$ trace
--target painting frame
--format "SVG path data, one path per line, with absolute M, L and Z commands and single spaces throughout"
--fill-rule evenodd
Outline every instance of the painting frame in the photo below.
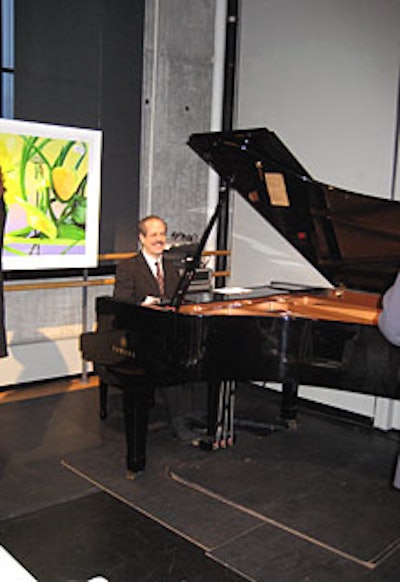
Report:
M 7 211 L 3 245 L 2 264 L 3 271 L 84 268 L 95 268 L 98 264 L 100 204 L 101 198 L 101 170 L 102 130 L 90 129 L 0 118 L 0 163 L 6 190 L 4 198 Z

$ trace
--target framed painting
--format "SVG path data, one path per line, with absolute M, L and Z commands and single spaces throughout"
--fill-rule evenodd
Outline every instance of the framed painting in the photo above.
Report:
M 102 131 L 14 120 L 0 119 L 0 164 L 6 191 L 4 197 L 7 214 L 3 245 L 3 271 L 18 270 L 81 268 L 96 267 L 98 260 Z

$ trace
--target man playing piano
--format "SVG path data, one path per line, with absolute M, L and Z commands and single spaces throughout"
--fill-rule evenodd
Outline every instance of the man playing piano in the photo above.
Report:
M 117 267 L 116 273 L 115 298 L 132 298 L 135 302 L 145 304 L 159 303 L 163 299 L 171 299 L 179 281 L 179 272 L 173 264 L 164 260 L 163 254 L 165 249 L 166 242 L 167 226 L 164 220 L 155 215 L 151 215 L 141 220 L 138 224 L 139 240 L 141 249 L 137 256 L 121 262 Z
M 164 251 L 166 246 L 167 224 L 161 217 L 151 215 L 142 219 L 138 224 L 139 239 L 141 250 L 135 257 L 125 260 L 118 264 L 116 272 L 116 281 L 114 294 L 115 298 L 132 298 L 137 304 L 148 305 L 155 304 L 170 300 L 173 296 L 180 280 L 179 271 L 171 261 L 165 260 Z M 195 404 L 195 397 L 200 400 L 198 393 L 199 387 L 195 385 L 178 385 L 159 389 L 167 406 L 173 432 L 182 444 L 195 444 L 200 437 L 191 427 L 191 414 L 196 415 Z

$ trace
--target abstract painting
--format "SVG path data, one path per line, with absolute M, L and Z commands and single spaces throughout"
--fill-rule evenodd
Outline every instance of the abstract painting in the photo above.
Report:
M 6 191 L 4 197 L 7 214 L 3 250 L 3 270 L 52 269 L 93 267 L 97 265 L 99 229 L 101 158 L 102 131 L 13 120 L 0 119 L 0 162 Z

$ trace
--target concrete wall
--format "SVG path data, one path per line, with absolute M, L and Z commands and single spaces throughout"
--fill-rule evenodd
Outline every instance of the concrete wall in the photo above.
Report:
M 186 144 L 191 133 L 209 131 L 211 126 L 215 45 L 214 32 L 216 9 L 216 0 L 149 0 L 146 4 L 146 11 L 142 116 L 141 211 L 142 216 L 151 213 L 162 214 L 167 221 L 170 231 L 181 231 L 187 234 L 201 234 L 205 227 L 208 213 L 207 168 Z

